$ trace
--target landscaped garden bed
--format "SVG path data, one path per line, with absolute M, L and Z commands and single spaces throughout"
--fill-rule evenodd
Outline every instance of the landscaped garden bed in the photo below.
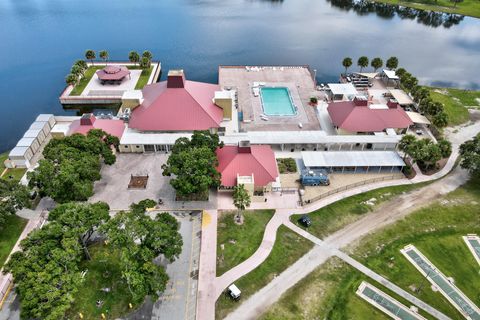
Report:
M 278 160 L 277 158 L 277 163 L 280 174 L 291 173 L 297 173 L 297 167 L 295 159 L 291 158 L 279 158 Z

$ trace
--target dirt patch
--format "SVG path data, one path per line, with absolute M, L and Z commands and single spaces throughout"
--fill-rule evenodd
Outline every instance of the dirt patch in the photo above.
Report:
M 131 175 L 130 181 L 128 185 L 128 189 L 146 189 L 149 177 L 148 175 L 144 176 L 137 176 Z

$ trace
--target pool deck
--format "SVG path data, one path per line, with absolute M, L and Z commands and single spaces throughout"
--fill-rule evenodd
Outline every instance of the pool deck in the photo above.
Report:
M 238 99 L 239 111 L 243 112 L 243 120 L 240 125 L 242 131 L 287 131 L 310 130 L 321 130 L 320 123 L 315 112 L 315 108 L 309 105 L 309 101 L 312 96 L 318 96 L 312 74 L 307 66 L 267 66 L 259 67 L 237 66 L 219 66 L 219 85 L 226 88 L 236 89 L 238 93 Z M 266 121 L 262 119 L 263 109 L 260 95 L 255 96 L 253 88 L 260 82 L 266 87 L 288 87 L 292 99 L 298 110 L 297 114 L 293 116 L 267 116 L 268 120 Z M 302 128 L 298 127 L 301 122 Z

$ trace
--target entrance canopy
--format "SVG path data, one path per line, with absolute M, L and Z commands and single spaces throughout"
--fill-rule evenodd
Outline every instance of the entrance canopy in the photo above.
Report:
M 353 84 L 349 83 L 340 83 L 342 84 L 336 83 L 329 83 L 328 86 L 330 89 L 333 95 L 355 96 L 358 94 L 358 93 Z
M 401 157 L 396 152 L 392 151 L 329 151 L 324 152 L 322 151 L 304 151 L 306 152 L 301 152 L 304 164 L 308 168 L 337 167 L 402 167 L 405 165 Z

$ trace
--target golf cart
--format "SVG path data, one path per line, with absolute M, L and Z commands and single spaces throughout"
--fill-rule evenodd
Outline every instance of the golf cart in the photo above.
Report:
M 310 217 L 307 215 L 302 215 L 299 220 L 297 221 L 301 224 L 306 227 L 310 227 L 312 223 Z
M 241 292 L 236 285 L 233 284 L 229 286 L 227 290 L 227 294 L 233 299 L 236 301 L 240 300 Z

